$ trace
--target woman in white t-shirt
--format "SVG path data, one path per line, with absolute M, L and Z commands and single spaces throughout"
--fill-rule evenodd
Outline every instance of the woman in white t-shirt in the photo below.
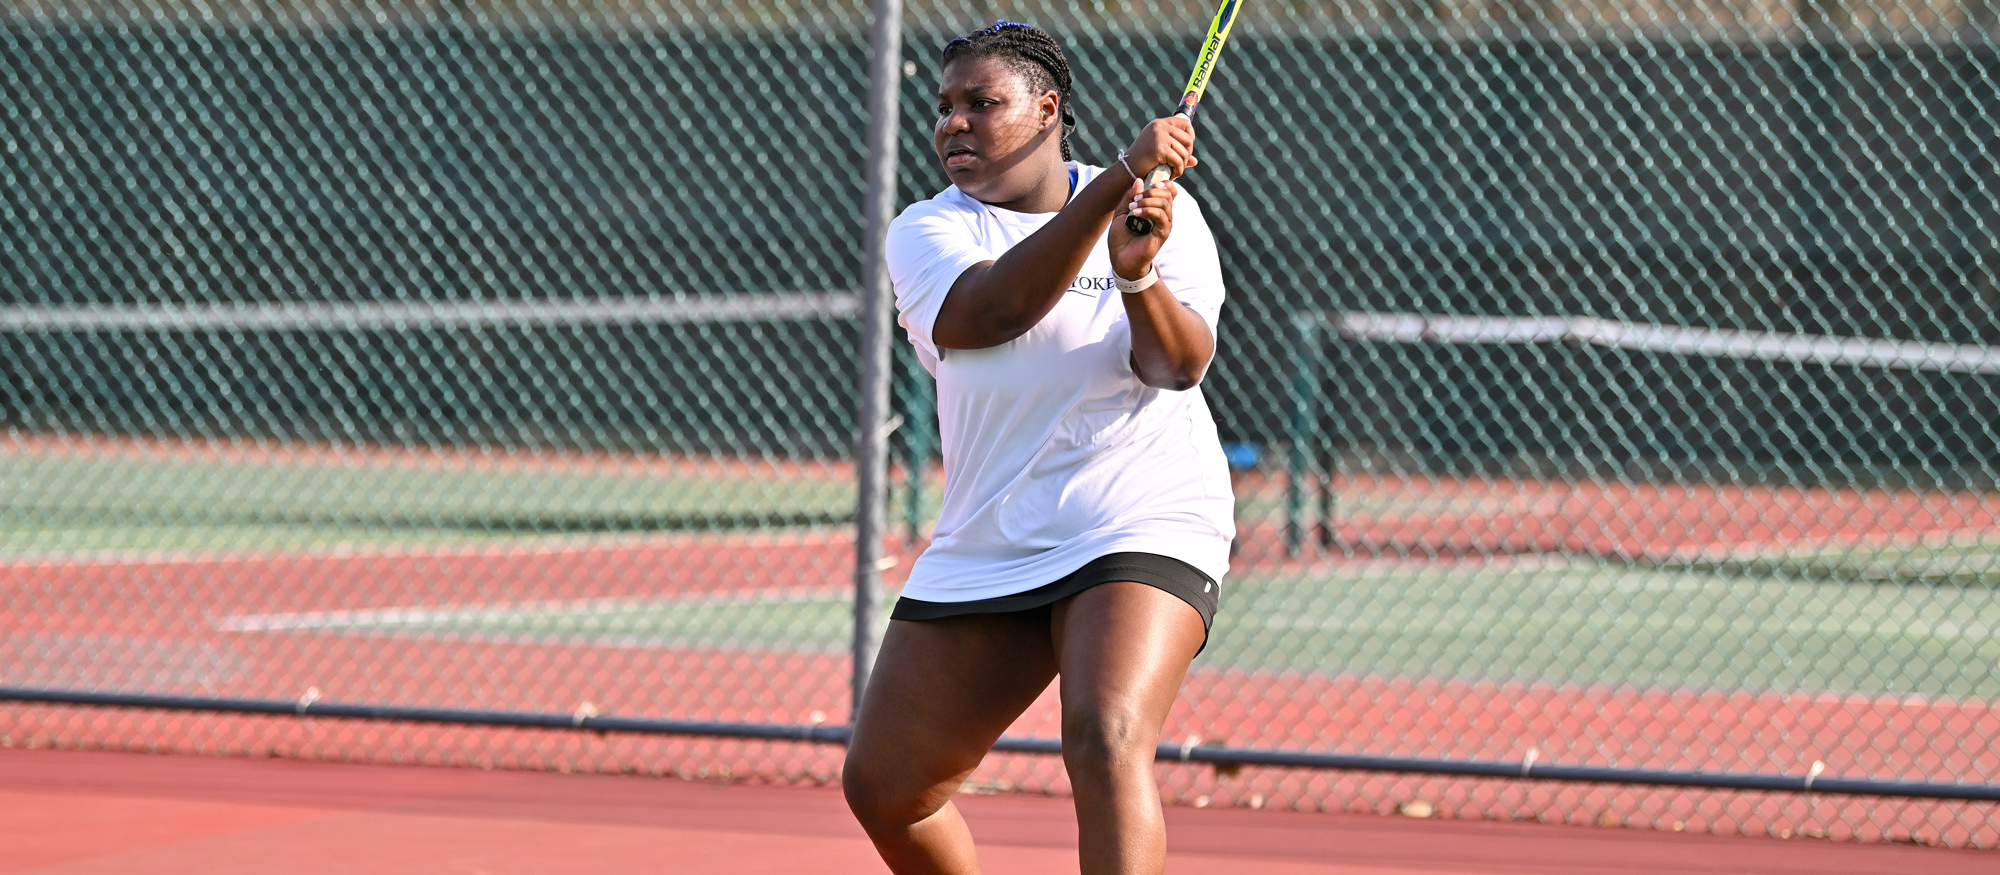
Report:
M 1070 161 L 1071 79 L 1065 56 L 1046 32 L 1002 21 L 945 46 L 933 146 L 953 187 L 904 211 L 889 230 L 888 257 L 901 322 L 924 365 L 937 378 L 946 490 L 932 544 L 915 564 L 892 619 L 858 715 L 843 778 L 849 804 L 892 870 L 900 873 L 977 872 L 970 833 L 949 800 L 1008 725 L 1060 676 L 1063 749 L 1078 815 L 1082 872 L 1160 872 L 1164 865 L 1164 828 L 1151 766 L 1162 725 L 1191 661 L 1207 640 L 1233 535 L 1231 483 L 1216 432 L 1198 384 L 1212 357 L 1224 293 L 1214 243 L 1197 206 L 1171 182 L 1144 191 L 1137 177 L 1151 167 L 1193 168 L 1193 129 L 1184 117 L 1153 120 L 1104 170 Z M 1123 227 L 1128 212 L 1152 221 L 1153 233 L 1136 237 Z

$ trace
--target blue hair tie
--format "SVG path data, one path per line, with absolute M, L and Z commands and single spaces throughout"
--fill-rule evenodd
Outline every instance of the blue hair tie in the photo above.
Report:
M 1022 28 L 1033 29 L 1033 25 L 1001 19 L 997 21 L 992 25 L 975 33 L 981 35 L 994 35 L 1007 28 Z M 947 48 L 956 44 L 970 41 L 970 36 L 963 36 L 954 39 L 947 43 Z

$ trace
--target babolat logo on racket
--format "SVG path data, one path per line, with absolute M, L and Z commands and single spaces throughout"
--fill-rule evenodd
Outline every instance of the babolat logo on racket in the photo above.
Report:
M 1241 0 L 1224 0 L 1211 23 L 1194 68 L 1184 89 L 1182 100 L 1176 110 L 1177 114 L 1191 119 L 1201 100 L 1220 53 L 1235 19 Z M 1124 226 L 1131 234 L 1143 236 L 1152 232 L 1152 222 L 1137 215 L 1127 215 Z M 1146 172 L 1142 177 L 1146 188 L 1155 185 L 1169 176 L 1171 169 L 1163 164 Z
M 1240 0 L 1226 0 L 1212 21 L 1193 70 L 1184 89 L 1184 96 L 1176 112 L 1191 117 L 1202 97 L 1236 16 Z

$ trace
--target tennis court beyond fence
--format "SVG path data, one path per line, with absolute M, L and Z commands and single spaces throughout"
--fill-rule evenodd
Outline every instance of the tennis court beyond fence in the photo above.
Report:
M 858 440 L 868 7 L 785 3 L 374 6 L 15 4 L 0 19 L 0 561 L 0 743 L 800 781 L 837 778 L 854 662 L 857 505 L 869 500 Z M 1187 181 L 1213 222 L 1231 284 L 1218 362 L 1204 387 L 1232 454 L 1240 535 L 1216 628 L 1168 722 L 1160 772 L 1169 799 L 1189 805 L 1371 812 L 2000 847 L 2000 139 L 2000 24 L 1989 4 L 1725 4 L 1260 4 L 1247 7 L 1202 115 L 1201 166 Z M 927 95 L 942 40 L 1002 15 L 1055 29 L 1077 62 L 1080 158 L 1102 164 L 1144 118 L 1168 110 L 1205 11 L 1179 0 L 1150 4 L 912 3 L 905 17 L 899 205 L 942 187 L 928 152 Z M 889 513 L 879 569 L 891 593 L 928 533 L 940 486 L 929 380 L 902 351 L 894 364 Z M 1053 698 L 1044 697 L 973 779 L 978 790 L 1064 793 Z

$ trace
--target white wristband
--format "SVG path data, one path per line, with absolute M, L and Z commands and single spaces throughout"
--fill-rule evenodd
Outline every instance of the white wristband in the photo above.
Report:
M 1123 294 L 1135 294 L 1143 291 L 1159 281 L 1159 277 L 1156 266 L 1151 266 L 1145 275 L 1135 280 L 1127 280 L 1117 275 L 1115 269 L 1112 277 L 1119 292 Z

